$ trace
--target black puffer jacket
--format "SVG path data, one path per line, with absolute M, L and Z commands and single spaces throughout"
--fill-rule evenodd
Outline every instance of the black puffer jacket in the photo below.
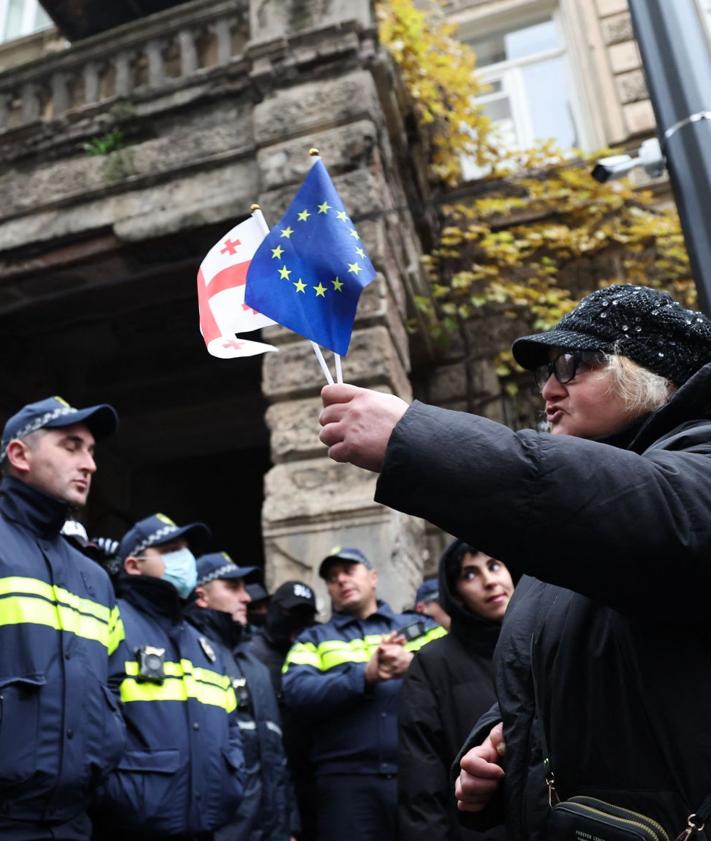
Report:
M 481 714 L 490 708 L 495 699 L 492 657 L 500 629 L 500 623 L 484 619 L 465 608 L 451 593 L 446 569 L 447 561 L 463 544 L 457 540 L 446 549 L 439 563 L 439 602 L 453 620 L 449 634 L 431 643 L 416 654 L 404 679 L 400 703 L 399 837 L 404 841 L 475 841 L 484 835 L 464 828 L 458 823 L 456 803 L 449 777 L 449 769 L 462 744 Z
M 711 582 L 711 366 L 705 366 L 673 398 L 627 437 L 606 443 L 526 431 L 516 432 L 484 418 L 413 404 L 393 432 L 376 495 L 377 501 L 427 519 L 506 562 L 510 569 L 536 577 L 521 581 L 507 613 L 496 654 L 496 683 L 507 748 L 503 796 L 509 837 L 515 841 L 541 839 L 546 809 L 540 742 L 534 714 L 530 654 L 533 645 L 542 711 L 561 797 L 589 793 L 651 815 L 675 838 L 711 789 L 711 625 L 707 619 Z M 493 713 L 471 740 L 478 743 L 498 716 Z

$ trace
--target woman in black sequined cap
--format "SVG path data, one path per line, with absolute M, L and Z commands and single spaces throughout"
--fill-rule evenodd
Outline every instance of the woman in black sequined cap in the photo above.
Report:
M 514 342 L 512 350 L 516 360 L 523 367 L 531 370 L 548 361 L 550 348 L 607 352 L 626 356 L 641 366 L 665 378 L 678 387 L 709 360 L 711 347 L 711 322 L 700 312 L 685 309 L 666 292 L 644 286 L 614 285 L 596 291 L 587 296 L 550 331 L 520 338 Z
M 550 331 L 520 338 L 513 345 L 514 358 L 525 368 L 533 370 L 544 400 L 549 431 L 592 439 L 606 439 L 632 424 L 638 425 L 645 416 L 663 406 L 671 397 L 711 356 L 711 323 L 702 313 L 685 309 L 667 293 L 643 286 L 615 285 L 594 292 L 585 298 Z
M 664 828 L 638 835 L 652 841 L 679 837 L 691 812 L 698 811 L 711 791 L 711 416 L 711 323 L 703 314 L 683 308 L 664 292 L 641 286 L 617 285 L 591 293 L 551 331 L 518 339 L 512 350 L 519 364 L 536 372 L 551 431 L 510 429 L 487 418 L 399 400 L 394 396 L 340 384 L 323 388 L 322 437 L 332 458 L 379 471 L 375 501 L 424 519 L 503 562 L 520 579 L 506 613 L 494 657 L 497 704 L 478 721 L 453 769 L 460 812 L 475 830 L 485 832 L 504 820 L 508 841 L 549 841 L 550 804 L 543 759 L 547 754 L 558 797 L 587 796 L 646 815 Z M 612 837 L 606 828 L 588 829 L 565 837 Z M 696 833 L 693 841 L 711 841 L 711 808 L 706 830 Z

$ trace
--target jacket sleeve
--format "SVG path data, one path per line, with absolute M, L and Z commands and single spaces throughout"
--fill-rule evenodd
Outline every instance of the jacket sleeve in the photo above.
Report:
M 447 804 L 450 787 L 448 763 L 441 749 L 444 742 L 442 723 L 436 695 L 423 665 L 421 656 L 416 654 L 404 679 L 400 697 L 399 734 L 400 740 L 398 784 L 398 817 L 401 837 L 410 841 L 426 841 L 450 838 Z
M 368 689 L 365 679 L 365 663 L 348 663 L 326 670 L 321 669 L 321 662 L 315 645 L 305 637 L 293 645 L 286 658 L 283 673 L 283 694 L 286 705 L 300 716 L 307 717 L 314 720 L 333 716 L 359 700 L 368 697 Z
M 674 621 L 693 622 L 704 605 L 711 580 L 711 441 L 700 442 L 690 433 L 676 432 L 664 448 L 656 443 L 642 455 L 598 442 L 525 430 L 518 433 L 485 418 L 414 403 L 392 433 L 376 493 L 376 501 L 423 518 L 505 562 L 516 573 L 524 573 L 577 592 L 626 612 L 657 608 Z

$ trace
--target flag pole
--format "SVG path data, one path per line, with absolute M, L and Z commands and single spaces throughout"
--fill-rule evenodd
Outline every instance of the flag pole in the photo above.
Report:
M 320 348 L 315 342 L 311 341 L 311 344 L 322 371 L 329 386 L 334 383 L 332 375 L 327 366 Z M 257 221 L 265 235 L 268 235 L 270 231 L 260 207 L 257 203 L 253 203 L 250 207 L 251 214 Z M 339 367 L 339 362 L 337 362 L 337 371 Z
M 316 342 L 312 341 L 311 342 L 312 347 L 321 367 L 324 374 L 329 385 L 334 385 L 334 380 L 323 356 L 320 346 Z

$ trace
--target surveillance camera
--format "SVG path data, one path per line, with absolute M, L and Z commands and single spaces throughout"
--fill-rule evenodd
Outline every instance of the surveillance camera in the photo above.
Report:
M 598 160 L 592 171 L 593 178 L 602 183 L 625 176 L 634 168 L 641 166 L 649 177 L 654 178 L 660 177 L 664 173 L 665 161 L 657 138 L 650 138 L 642 143 L 636 157 L 626 154 L 606 157 Z
M 638 155 L 638 161 L 650 178 L 658 178 L 664 173 L 665 165 L 665 159 L 658 140 L 656 137 L 646 140 L 641 144 Z
M 592 171 L 592 177 L 601 183 L 614 179 L 621 178 L 638 165 L 638 160 L 627 154 L 622 155 L 608 156 L 597 161 Z

